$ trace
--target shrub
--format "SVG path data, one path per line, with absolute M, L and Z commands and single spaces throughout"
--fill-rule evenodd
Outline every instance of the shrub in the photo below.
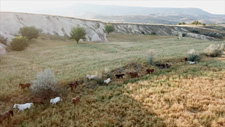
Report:
M 78 43 L 80 39 L 87 39 L 85 37 L 86 33 L 85 29 L 82 27 L 78 27 L 80 26 L 76 27 L 75 27 L 71 29 L 70 35 L 70 39 L 73 39 Z
M 150 49 L 148 52 L 149 63 L 152 65 L 154 65 L 154 53 L 155 53 L 154 49 Z
M 200 33 L 198 30 L 194 29 L 192 30 L 191 31 L 191 32 L 199 34 L 197 33 Z
M 221 43 L 220 50 L 225 51 L 225 43 L 223 43 L 222 45 Z
M 28 41 L 26 37 L 18 36 L 12 40 L 11 45 L 11 49 L 17 51 L 21 51 L 28 47 Z
M 7 38 L 4 38 L 4 37 L 0 35 L 0 43 L 5 44 L 3 45 L 7 45 Z
M 212 44 L 209 46 L 205 49 L 204 48 L 204 53 L 206 56 L 215 57 L 222 55 L 223 51 L 222 53 L 221 45 Z
M 104 80 L 101 78 L 97 77 L 97 78 L 92 79 L 97 82 L 99 85 L 103 85 L 104 84 Z
M 199 53 L 198 53 L 193 49 L 192 49 L 188 51 L 188 61 L 199 61 L 200 60 L 200 56 Z
M 19 32 L 22 36 L 26 37 L 30 40 L 35 38 L 36 39 L 39 35 L 39 30 L 34 27 L 35 26 L 31 26 L 29 27 L 25 26 L 25 27 L 20 28 Z
M 156 35 L 156 32 L 151 32 L 151 35 Z
M 107 25 L 106 23 L 105 30 L 108 34 L 109 36 L 109 33 L 113 32 L 115 29 L 113 25 L 114 24 L 108 23 Z
M 181 23 L 178 23 L 178 25 L 185 25 L 187 23 L 183 22 L 179 22 Z
M 56 81 L 54 73 L 49 69 L 47 69 L 42 72 L 38 74 L 36 80 L 33 81 L 33 85 L 31 86 L 31 90 L 34 95 L 41 96 L 46 96 L 57 93 L 59 86 Z
M 201 24 L 202 23 L 198 21 L 195 21 L 190 24 L 197 25 Z

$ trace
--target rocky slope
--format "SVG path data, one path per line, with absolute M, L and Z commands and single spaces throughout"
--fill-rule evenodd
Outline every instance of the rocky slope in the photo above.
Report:
M 104 32 L 105 22 L 90 20 L 81 19 L 69 17 L 56 16 L 52 15 L 34 14 L 22 13 L 4 12 L 0 12 L 0 35 L 7 38 L 9 43 L 14 37 L 18 35 L 19 29 L 24 26 L 34 26 L 39 29 L 41 29 L 43 33 L 62 36 L 69 36 L 72 27 L 79 26 L 84 27 L 87 33 L 86 37 L 87 41 L 100 42 L 107 42 L 106 34 Z M 202 39 L 209 40 L 214 40 L 214 37 L 222 36 L 222 34 L 208 30 L 204 30 L 199 28 L 184 27 L 180 26 L 157 25 L 141 24 L 118 23 L 114 23 L 115 28 L 115 32 L 129 34 L 143 34 L 148 35 L 152 34 L 163 35 L 177 35 L 184 32 L 186 36 Z M 216 35 L 211 37 L 210 35 Z

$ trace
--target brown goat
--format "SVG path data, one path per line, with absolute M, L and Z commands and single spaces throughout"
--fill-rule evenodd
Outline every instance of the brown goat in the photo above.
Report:
M 154 69 L 146 69 L 147 74 L 152 74 L 154 71 Z
M 76 81 L 70 84 L 69 85 L 71 89 L 71 92 L 75 86 L 75 88 L 76 88 L 78 84 L 78 82 Z
M 32 100 L 34 104 L 44 104 L 45 102 L 43 98 L 36 98 L 32 97 Z
M 124 78 L 122 77 L 126 74 L 116 74 L 115 76 L 118 78 Z
M 77 97 L 72 99 L 72 103 L 75 105 L 76 104 L 80 101 L 80 97 Z
M 20 89 L 25 89 L 26 87 L 29 88 L 31 84 L 29 83 L 25 83 L 27 84 L 20 84 L 18 85 L 22 88 Z
M 133 78 L 138 77 L 138 73 L 136 72 L 129 72 L 129 73 L 132 79 Z
M 2 121 L 6 119 L 10 120 L 11 118 L 12 115 L 13 117 L 13 111 L 11 110 L 1 115 L 0 116 L 0 124 L 2 124 Z

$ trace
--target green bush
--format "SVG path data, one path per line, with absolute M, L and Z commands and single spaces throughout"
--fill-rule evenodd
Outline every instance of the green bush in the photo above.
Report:
M 188 61 L 199 61 L 200 60 L 200 56 L 199 53 L 198 53 L 193 49 L 192 49 L 188 51 Z
M 195 21 L 190 24 L 196 25 L 198 25 L 202 24 L 202 23 L 198 21 Z
M 73 39 L 78 43 L 80 39 L 87 39 L 85 37 L 86 33 L 85 29 L 82 27 L 78 27 L 80 26 L 76 27 L 75 27 L 71 29 L 70 35 L 70 39 Z
M 151 32 L 151 35 L 156 35 L 156 32 Z
M 109 33 L 113 32 L 115 29 L 113 25 L 114 24 L 108 23 L 107 25 L 106 23 L 105 30 L 108 34 L 109 36 Z
M 187 23 L 183 22 L 179 22 L 181 23 L 178 23 L 178 25 L 185 25 Z
M 25 27 L 20 28 L 19 33 L 23 36 L 30 40 L 36 38 L 34 39 L 38 38 L 39 34 L 39 30 L 34 27 L 35 26 L 31 26 L 29 27 L 25 26 Z
M 26 37 L 20 36 L 18 36 L 12 40 L 11 45 L 11 49 L 17 51 L 21 51 L 28 47 L 28 41 Z
M 204 53 L 206 56 L 215 57 L 222 55 L 223 52 L 221 48 L 221 45 L 212 44 L 209 46 L 205 49 L 204 48 Z

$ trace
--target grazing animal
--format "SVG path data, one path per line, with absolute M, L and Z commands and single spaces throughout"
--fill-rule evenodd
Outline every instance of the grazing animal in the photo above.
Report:
M 196 64 L 196 62 L 192 61 L 188 61 L 190 65 L 191 64 Z
M 71 92 L 75 86 L 75 88 L 76 88 L 78 84 L 78 82 L 76 81 L 70 84 L 69 85 L 71 89 Z
M 22 88 L 21 89 L 29 88 L 31 84 L 29 83 L 25 83 L 27 84 L 20 84 L 18 85 Z
M 105 80 L 104 79 L 104 83 L 109 84 L 109 82 L 112 80 L 109 78 Z
M 154 71 L 154 69 L 146 69 L 147 74 L 152 74 Z
M 118 78 L 124 78 L 122 77 L 126 74 L 116 74 L 115 76 Z
M 165 68 L 170 68 L 171 66 L 171 65 L 166 63 L 165 66 Z
M 50 102 L 52 105 L 57 103 L 61 101 L 62 99 L 59 97 L 58 97 L 51 99 Z
M 167 64 L 156 64 L 156 66 L 163 69 L 166 68 L 170 68 L 171 66 L 172 65 L 165 63 Z
M 72 99 L 72 103 L 74 103 L 74 105 L 78 103 L 80 101 L 80 97 L 77 97 Z
M 0 124 L 2 124 L 3 120 L 7 119 L 10 120 L 11 118 L 12 115 L 13 117 L 13 111 L 11 110 L 1 115 L 0 116 Z
M 97 78 L 97 76 L 93 75 L 86 75 L 86 77 L 90 80 Z
M 185 60 L 186 63 L 188 60 L 188 58 L 183 59 Z
M 26 109 L 30 109 L 33 104 L 34 103 L 27 103 L 23 104 L 16 104 L 12 107 L 14 108 L 18 108 L 20 112 L 21 111 L 22 111 Z
M 44 104 L 45 102 L 43 98 L 32 98 L 34 104 Z
M 138 77 L 138 73 L 136 72 L 129 72 L 129 73 L 132 79 L 133 78 Z

